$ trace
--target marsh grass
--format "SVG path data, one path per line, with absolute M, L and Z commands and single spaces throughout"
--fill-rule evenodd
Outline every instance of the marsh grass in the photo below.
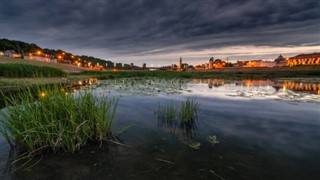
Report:
M 174 123 L 175 121 L 176 123 L 176 117 L 177 111 L 173 103 L 172 102 L 169 104 L 165 105 L 161 105 L 159 102 L 158 107 L 156 114 L 158 115 L 158 119 L 165 120 L 165 122 L 166 122 L 170 124 Z
M 180 106 L 176 104 L 176 105 L 171 102 L 171 103 L 166 105 L 162 105 L 159 103 L 158 107 L 155 113 L 156 114 L 158 119 L 158 123 L 161 125 L 165 125 L 171 128 L 172 128 L 174 134 L 176 131 L 177 127 L 183 131 L 185 136 L 188 137 L 192 137 L 196 128 L 196 121 L 198 117 L 199 105 L 196 99 L 188 98 L 186 101 L 182 102 Z
M 187 122 L 192 122 L 197 118 L 197 114 L 199 109 L 199 105 L 197 101 L 194 99 L 190 99 L 189 97 L 186 101 L 181 103 L 181 107 L 179 113 L 179 117 L 180 121 Z
M 112 136 L 112 127 L 118 102 L 118 98 L 98 97 L 94 96 L 92 92 L 85 91 L 74 94 L 66 94 L 57 86 L 49 88 L 47 87 L 37 87 L 38 96 L 34 96 L 33 90 L 28 89 L 20 93 L 14 97 L 6 97 L 4 100 L 7 108 L 0 111 L 0 113 L 3 117 L 0 121 L 1 132 L 10 145 L 29 152 L 33 152 L 49 150 L 55 152 L 67 152 L 74 153 L 82 147 L 91 142 L 102 142 Z
M 62 77 L 66 76 L 66 73 L 60 69 L 55 68 L 51 67 L 43 66 L 36 66 L 25 64 L 0 64 L 0 76 L 11 78 L 33 77 Z

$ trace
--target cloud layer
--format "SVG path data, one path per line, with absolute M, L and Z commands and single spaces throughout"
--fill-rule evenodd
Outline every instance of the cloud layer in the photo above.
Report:
M 132 61 L 139 62 L 156 60 L 159 62 L 173 60 L 172 55 L 176 54 L 176 60 L 181 55 L 203 52 L 201 58 L 215 56 L 216 50 L 230 47 L 245 46 L 252 47 L 252 52 L 256 48 L 268 46 L 274 48 L 307 46 L 310 51 L 319 50 L 320 40 L 319 34 L 320 30 L 320 2 L 313 0 L 238 0 L 234 1 L 228 0 L 179 0 L 175 1 L 165 0 L 140 0 L 136 1 L 122 0 L 114 1 L 94 0 L 90 1 L 84 0 L 53 0 L 49 1 L 33 0 L 3 0 L 1 6 L 1 38 L 8 38 L 33 42 L 45 47 L 66 49 L 76 53 L 92 55 L 107 59 L 114 59 L 124 62 Z M 233 58 L 243 57 L 243 52 L 238 55 L 234 53 Z M 189 60 L 199 60 L 190 55 Z

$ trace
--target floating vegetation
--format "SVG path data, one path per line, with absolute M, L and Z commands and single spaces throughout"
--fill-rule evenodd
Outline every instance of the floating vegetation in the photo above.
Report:
M 181 103 L 180 107 L 176 104 L 171 103 L 166 105 L 161 105 L 159 102 L 158 108 L 155 113 L 157 116 L 159 125 L 163 126 L 164 125 L 171 128 L 172 132 L 176 134 L 176 130 L 177 126 L 180 130 L 182 130 L 185 136 L 188 137 L 192 137 L 196 128 L 196 123 L 199 107 L 199 106 L 198 102 L 194 99 L 188 98 L 187 100 Z
M 134 95 L 164 95 L 182 93 L 187 87 L 187 82 L 190 82 L 190 80 L 171 79 L 171 80 L 159 78 L 150 77 L 147 77 L 143 78 L 126 78 L 119 80 L 119 79 L 100 81 L 102 85 L 103 84 L 108 85 L 108 89 L 117 93 L 127 94 Z
M 201 143 L 199 142 L 195 142 L 190 144 L 189 143 L 189 147 L 191 147 L 193 149 L 199 150 L 201 145 Z
M 73 153 L 90 142 L 103 142 L 112 136 L 112 127 L 118 102 L 118 98 L 96 97 L 90 92 L 86 91 L 77 93 L 76 95 L 64 93 L 60 91 L 59 87 L 49 88 L 40 88 L 39 86 L 38 91 L 39 96 L 35 97 L 31 89 L 25 91 L 18 94 L 15 98 L 6 96 L 5 101 L 7 108 L 0 111 L 0 113 L 3 117 L 0 121 L 1 133 L 12 147 L 14 147 L 31 152 L 35 152 L 47 150 L 55 152 L 68 152 Z
M 212 136 L 208 136 L 208 142 L 212 145 L 218 144 L 219 142 L 216 136 L 214 135 L 210 135 Z

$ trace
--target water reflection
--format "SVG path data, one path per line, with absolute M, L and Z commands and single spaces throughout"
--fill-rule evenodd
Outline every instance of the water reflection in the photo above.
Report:
M 130 124 L 134 124 L 122 138 L 129 147 L 117 146 L 113 149 L 109 149 L 107 144 L 99 145 L 89 145 L 75 155 L 62 154 L 55 155 L 49 154 L 38 164 L 26 171 L 22 169 L 6 178 L 11 179 L 59 179 L 63 178 L 72 179 L 123 179 L 157 179 L 162 176 L 171 179 L 220 179 L 211 172 L 216 173 L 224 179 L 319 179 L 319 153 L 319 104 L 307 103 L 291 103 L 269 100 L 241 100 L 245 98 L 231 98 L 225 95 L 243 93 L 246 97 L 249 93 L 253 97 L 264 95 L 285 95 L 298 94 L 290 90 L 290 84 L 283 85 L 285 81 L 257 80 L 239 80 L 235 81 L 217 79 L 201 80 L 186 80 L 182 82 L 171 80 L 166 81 L 148 78 L 137 80 L 109 80 L 107 84 L 100 86 L 93 90 L 95 94 L 115 92 L 137 91 L 144 92 L 150 90 L 154 96 L 136 95 L 125 96 L 119 103 L 119 111 L 117 111 L 115 129 L 120 129 Z M 153 113 L 157 102 L 166 103 L 183 101 L 187 96 L 196 97 L 201 107 L 199 118 L 189 123 L 164 119 L 155 119 Z M 208 142 L 207 137 L 216 134 L 220 143 L 215 146 Z M 194 141 L 201 143 L 201 147 L 198 151 L 187 146 Z M 0 136 L 0 153 L 7 154 L 8 150 L 3 148 L 5 143 L 1 143 Z M 155 160 L 158 159 L 166 160 L 176 163 L 171 165 Z M 7 168 L 5 160 L 1 158 L 0 164 Z M 165 92 L 178 92 L 178 90 L 183 93 L 161 94 Z M 319 98 L 319 95 L 314 94 L 309 98 Z M 305 98 L 311 94 L 302 92 Z M 78 81 L 76 86 L 85 84 Z M 28 165 L 34 164 L 38 159 Z M 118 81 L 114 84 L 110 84 L 114 81 Z
M 87 87 L 94 84 L 98 83 L 98 79 L 96 78 L 90 78 L 88 79 L 81 80 L 77 81 L 74 81 L 70 83 L 69 82 L 66 86 L 66 89 L 71 89 L 72 91 L 76 91 L 83 88 Z
M 320 95 L 320 83 L 318 82 L 302 82 L 298 81 L 282 80 L 252 80 L 248 79 L 244 80 L 236 80 L 214 79 L 193 79 L 192 83 L 197 84 L 208 84 L 209 89 L 212 89 L 212 87 L 222 87 L 226 85 L 227 86 L 231 84 L 235 84 L 237 86 L 250 88 L 251 87 L 265 87 L 269 88 L 272 87 L 277 91 L 281 89 L 284 91 L 289 90 L 291 90 L 297 92 L 307 92 Z
M 158 126 L 162 128 L 165 132 L 169 132 L 170 133 L 174 136 L 182 137 L 186 139 L 187 140 L 191 139 L 197 135 L 197 124 L 198 118 L 191 119 L 190 121 L 172 120 L 167 118 L 161 117 L 158 116 Z

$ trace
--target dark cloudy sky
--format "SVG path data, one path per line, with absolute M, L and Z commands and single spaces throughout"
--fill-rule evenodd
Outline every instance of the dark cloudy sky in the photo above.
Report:
M 119 62 L 140 64 L 145 61 L 148 65 L 159 65 L 176 63 L 181 55 L 186 62 L 191 64 L 204 63 L 211 57 L 233 60 L 242 59 L 273 59 L 281 53 L 287 56 L 294 55 L 298 53 L 320 52 L 320 1 L 316 0 L 119 0 L 115 1 L 105 0 L 1 0 L 1 37 L 35 43 L 46 48 L 63 49 L 76 54 L 90 55 Z

